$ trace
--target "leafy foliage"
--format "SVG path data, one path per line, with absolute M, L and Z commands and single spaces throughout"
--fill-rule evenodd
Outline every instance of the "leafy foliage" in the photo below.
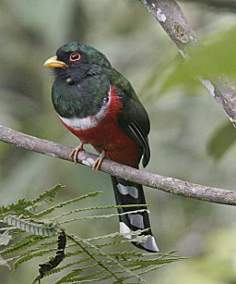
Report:
M 236 141 L 236 132 L 234 128 L 231 123 L 227 123 L 222 125 L 217 129 L 216 129 L 210 140 L 208 144 L 208 151 L 211 156 L 215 159 L 219 159 L 223 157 L 223 156 Z
M 31 200 L 21 200 L 9 206 L 0 208 L 0 216 L 2 225 L 1 230 L 2 231 L 0 244 L 3 248 L 0 253 L 0 265 L 17 267 L 36 258 L 41 257 L 44 262 L 39 264 L 39 274 L 32 282 L 37 283 L 44 277 L 53 277 L 53 283 L 91 283 L 98 282 L 102 283 L 109 278 L 115 283 L 141 283 L 145 282 L 142 275 L 157 268 L 162 265 L 183 259 L 175 256 L 171 253 L 166 255 L 158 253 L 150 254 L 145 254 L 139 251 L 131 249 L 126 251 L 125 247 L 129 244 L 130 240 L 125 239 L 120 233 L 114 233 L 107 235 L 94 237 L 89 239 L 83 239 L 76 235 L 70 234 L 67 227 L 62 228 L 62 224 L 66 224 L 88 218 L 110 218 L 118 214 L 93 215 L 76 217 L 77 214 L 83 211 L 91 211 L 95 209 L 111 209 L 118 206 L 103 206 L 77 209 L 65 211 L 70 204 L 74 203 L 78 203 L 82 200 L 94 197 L 101 192 L 93 192 L 68 200 L 58 203 L 55 200 L 56 193 L 63 188 L 60 184 L 45 192 L 35 199 Z M 139 232 L 133 232 L 133 240 L 137 241 L 141 239 Z M 63 215 L 56 211 L 63 207 L 64 208 Z M 52 256 L 48 262 L 44 260 L 46 256 Z M 47 206 L 49 201 L 50 207 L 45 209 L 45 203 Z M 70 220 L 66 218 L 73 216 Z M 57 213 L 53 217 L 52 213 Z
M 236 26 L 227 31 L 219 33 L 213 36 L 207 38 L 207 40 L 203 41 L 201 45 L 188 48 L 188 53 L 191 55 L 183 61 L 182 58 L 178 57 L 173 61 L 169 62 L 164 70 L 169 70 L 168 75 L 162 83 L 160 90 L 161 94 L 176 86 L 180 85 L 186 87 L 193 89 L 198 87 L 199 83 L 197 79 L 201 76 L 201 78 L 215 79 L 220 76 L 224 75 L 235 78 L 236 72 L 235 54 L 236 38 Z M 155 82 L 155 78 L 152 78 L 151 83 Z M 160 75 L 158 73 L 158 81 Z

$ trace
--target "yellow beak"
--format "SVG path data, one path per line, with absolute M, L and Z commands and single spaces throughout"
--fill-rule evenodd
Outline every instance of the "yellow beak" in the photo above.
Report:
M 68 65 L 62 61 L 58 60 L 57 57 L 58 56 L 54 56 L 52 57 L 51 57 L 44 62 L 43 66 L 49 68 L 64 68 L 62 69 L 68 68 Z

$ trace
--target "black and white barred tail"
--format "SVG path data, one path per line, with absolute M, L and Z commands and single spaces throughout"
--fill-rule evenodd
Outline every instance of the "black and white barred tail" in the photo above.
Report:
M 154 237 L 151 231 L 149 217 L 147 207 L 144 205 L 142 206 L 135 206 L 122 208 L 118 208 L 120 224 L 120 233 L 124 234 L 125 237 L 132 240 L 132 237 L 137 239 L 137 237 L 130 234 L 133 231 L 148 229 L 141 233 L 141 242 L 134 241 L 133 244 L 139 248 L 143 249 L 150 252 L 158 252 L 159 250 Z M 117 205 L 124 205 L 146 204 L 144 193 L 141 185 L 118 178 L 111 176 L 112 180 L 115 197 Z M 123 214 L 127 212 L 131 213 Z M 139 212 L 135 212 L 139 210 Z

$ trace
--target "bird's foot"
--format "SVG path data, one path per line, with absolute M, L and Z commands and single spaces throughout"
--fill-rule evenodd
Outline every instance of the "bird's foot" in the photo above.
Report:
M 79 146 L 78 146 L 74 149 L 73 149 L 69 155 L 70 159 L 74 162 L 77 163 L 78 161 L 78 156 L 79 152 L 85 150 L 83 149 L 84 143 L 80 143 Z
M 96 159 L 92 167 L 92 170 L 96 171 L 100 169 L 102 163 L 105 157 L 105 151 L 102 151 L 98 158 Z

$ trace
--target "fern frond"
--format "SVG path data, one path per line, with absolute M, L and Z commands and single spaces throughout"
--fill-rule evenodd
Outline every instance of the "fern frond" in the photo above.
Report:
M 32 204 L 38 204 L 43 201 L 48 200 L 53 201 L 55 198 L 57 193 L 61 190 L 65 188 L 65 186 L 60 184 L 58 184 L 49 189 L 45 191 L 36 198 L 32 200 Z
M 137 275 L 132 273 L 132 271 L 127 268 L 114 258 L 113 258 L 102 250 L 96 246 L 85 240 L 80 239 L 78 236 L 69 236 L 68 234 L 68 238 L 69 238 L 80 246 L 85 252 L 89 256 L 93 259 L 105 270 L 111 274 L 116 280 L 120 281 L 121 279 L 115 273 L 102 263 L 98 260 L 85 248 L 81 244 L 81 242 L 85 244 L 86 246 L 91 248 L 95 250 L 96 251 L 107 260 L 113 262 L 120 268 L 125 272 L 137 279 L 142 283 L 146 281 L 141 277 Z
M 88 198 L 97 196 L 101 192 L 93 192 L 68 200 L 56 204 L 55 197 L 57 192 L 63 188 L 61 185 L 57 185 L 31 201 L 25 200 L 21 200 L 14 204 L 0 208 L 0 216 L 2 224 L 0 231 L 12 238 L 11 242 L 7 244 L 7 239 L 2 239 L 7 245 L 0 250 L 0 265 L 6 265 L 13 264 L 13 268 L 18 268 L 18 266 L 37 258 L 47 259 L 40 265 L 39 272 L 39 276 L 35 279 L 35 283 L 44 277 L 54 277 L 52 283 L 93 283 L 98 282 L 103 283 L 108 280 L 112 283 L 141 283 L 145 282 L 142 275 L 169 263 L 183 259 L 170 253 L 166 254 L 145 254 L 140 251 L 132 249 L 127 249 L 131 241 L 142 241 L 143 237 L 141 233 L 147 230 L 140 230 L 131 233 L 132 239 L 126 239 L 124 235 L 117 232 L 85 239 L 80 238 L 78 235 L 73 235 L 69 233 L 67 227 L 61 227 L 62 224 L 73 224 L 72 222 L 83 220 L 94 219 L 99 220 L 114 217 L 119 215 L 118 213 L 112 213 L 97 215 L 96 212 L 92 215 L 87 215 L 84 213 L 96 210 L 103 210 L 125 207 L 132 207 L 132 205 L 119 206 L 113 205 L 108 205 L 71 209 L 69 205 L 78 203 L 83 200 Z M 63 241 L 62 233 L 67 238 L 67 242 Z M 50 206 L 45 208 L 48 204 L 47 200 L 53 202 Z M 79 212 L 84 212 L 82 216 L 75 216 Z M 147 209 L 141 209 L 134 212 L 142 212 Z M 50 213 L 58 213 L 51 218 Z M 120 214 L 122 215 L 128 214 L 132 212 L 125 212 Z M 55 211 L 63 207 L 63 211 Z M 70 215 L 69 219 L 65 218 Z
M 49 248 L 47 249 L 37 249 L 30 251 L 26 254 L 18 256 L 17 260 L 14 263 L 14 268 L 16 268 L 21 264 L 26 262 L 29 261 L 34 258 L 43 256 L 56 251 L 58 250 L 55 248 Z
M 26 249 L 29 247 L 31 247 L 43 239 L 43 237 L 39 236 L 35 236 L 29 235 L 15 243 L 14 243 L 6 248 L 0 252 L 0 254 L 5 255 L 3 256 L 7 255 L 18 252 L 18 251 Z
M 126 208 L 130 208 L 135 207 L 135 208 L 140 207 L 147 206 L 147 204 L 131 204 L 129 205 L 110 205 L 98 206 L 82 208 L 74 209 L 68 212 L 66 212 L 62 214 L 56 216 L 50 219 L 52 221 L 54 221 L 70 215 L 87 211 L 101 210 L 112 209 Z
M 64 202 L 59 203 L 38 213 L 34 215 L 36 216 L 34 217 L 42 217 L 51 213 L 55 210 L 66 206 L 77 202 L 90 197 L 94 197 L 103 192 L 101 191 L 97 191 L 95 192 L 91 192 L 87 194 L 82 195 L 70 200 L 68 200 Z
M 36 236 L 48 236 L 46 237 L 54 236 L 58 230 L 55 224 L 49 223 L 48 224 L 44 223 L 38 224 L 34 222 L 36 221 L 32 221 L 24 219 L 15 215 L 7 215 L 3 220 L 3 222 L 11 226 L 13 226 L 16 228 Z
M 107 258 L 110 259 L 110 258 L 107 254 L 103 252 L 98 248 L 94 245 L 91 244 L 87 241 L 80 238 L 76 236 L 71 235 L 67 235 L 70 240 L 71 240 L 79 246 L 85 253 L 86 254 L 92 259 L 100 266 L 112 276 L 117 280 L 120 280 L 113 271 L 112 271 L 99 260 L 93 255 L 95 254 L 90 253 L 87 247 L 94 248 L 95 250 L 99 250 L 100 253 Z
M 77 268 L 79 269 L 75 269 L 68 273 L 58 280 L 55 284 L 68 283 L 70 283 L 75 280 L 72 279 L 74 278 L 83 272 L 85 270 L 82 268 Z M 88 269 L 89 269 L 94 267 L 94 263 L 93 265 L 90 265 L 85 268 Z
M 23 214 L 27 215 L 31 215 L 31 214 L 26 208 L 32 205 L 32 201 L 23 199 L 19 199 L 15 204 L 11 204 L 7 206 L 4 206 L 0 207 L 0 218 L 2 218 L 7 214 L 13 213 L 13 212 L 18 215 Z
M 91 262 L 91 259 L 89 258 L 82 258 L 82 259 L 75 261 L 69 263 L 63 266 L 55 268 L 50 271 L 46 272 L 45 277 L 47 276 L 51 276 L 53 274 L 58 273 L 64 270 L 72 267 L 76 265 L 82 266 L 80 265 L 86 263 Z
M 180 257 L 174 258 L 166 258 L 162 259 L 164 258 L 160 256 L 158 258 L 150 259 L 137 259 L 132 261 L 132 265 L 135 266 L 135 265 L 139 265 L 144 268 L 145 267 L 153 265 L 161 265 L 178 261 L 186 259 L 187 258 L 178 258 Z
M 148 212 L 148 213 L 150 212 L 146 209 L 139 209 L 141 210 L 130 211 L 121 213 L 117 213 L 101 215 L 97 215 L 87 216 L 79 217 L 63 221 L 59 222 L 60 225 L 70 223 L 77 221 L 83 220 L 96 219 L 105 219 L 113 217 L 121 216 L 126 215 L 133 213 Z

